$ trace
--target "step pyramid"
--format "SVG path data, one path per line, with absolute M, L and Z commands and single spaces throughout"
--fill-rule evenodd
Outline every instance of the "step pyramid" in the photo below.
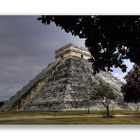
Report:
M 90 54 L 88 51 L 73 44 L 69 44 L 56 51 L 56 61 L 50 64 L 39 74 L 25 86 L 12 97 L 0 110 L 1 111 L 57 111 L 82 109 L 83 110 L 88 108 L 95 109 L 101 109 L 104 107 L 97 101 L 89 101 L 90 97 L 94 94 L 95 90 L 95 85 L 101 80 L 110 84 L 114 91 L 117 95 L 118 99 L 116 102 L 112 103 L 114 108 L 121 108 L 122 101 L 123 99 L 122 94 L 120 91 L 122 83 L 121 81 L 108 72 L 101 72 L 95 75 L 93 74 L 92 65 L 87 59 L 90 58 Z

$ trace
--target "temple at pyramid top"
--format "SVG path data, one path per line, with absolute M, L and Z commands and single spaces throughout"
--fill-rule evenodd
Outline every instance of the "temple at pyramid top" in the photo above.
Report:
M 70 56 L 75 56 L 80 57 L 85 59 L 89 59 L 91 56 L 90 52 L 83 48 L 78 46 L 71 43 L 68 44 L 61 48 L 55 51 L 55 57 L 58 61 L 59 60 L 65 57 Z

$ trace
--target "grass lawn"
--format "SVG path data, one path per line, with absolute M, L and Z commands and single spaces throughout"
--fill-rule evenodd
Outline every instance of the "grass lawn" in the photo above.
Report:
M 45 118 L 41 119 L 35 119 L 19 120 L 6 120 L 0 121 L 0 124 L 35 124 L 33 125 L 40 124 L 44 125 L 47 124 L 52 124 L 50 125 L 57 124 L 64 125 L 68 124 L 70 125 L 79 124 L 84 125 L 88 124 L 91 125 L 89 124 L 98 125 L 109 125 L 113 124 L 120 125 L 118 124 L 123 125 L 128 125 L 133 124 L 137 125 L 140 124 L 140 118 L 130 117 L 124 117 L 108 118 L 88 118 L 84 117 L 86 118 L 82 118 L 78 117 L 80 118 L 57 118 L 49 119 L 51 118 L 43 119 Z
M 123 115 L 134 115 L 132 116 L 115 116 L 112 118 L 104 118 L 103 116 L 107 112 L 103 111 L 90 111 L 90 114 L 87 114 L 87 111 L 73 111 L 55 112 L 0 112 L 0 119 L 3 118 L 10 118 L 5 120 L 0 120 L 0 124 L 43 124 L 63 124 L 61 125 L 70 124 L 70 125 L 77 124 L 84 124 L 82 125 L 91 124 L 101 125 L 112 124 L 122 124 L 120 125 L 126 124 L 124 125 L 136 124 L 136 125 L 140 124 L 140 111 L 136 111 L 120 110 L 111 111 L 112 115 L 118 115 L 116 114 Z M 54 118 L 35 118 L 33 119 L 34 116 L 51 116 Z M 10 120 L 11 117 L 16 117 L 19 119 Z M 22 117 L 26 116 L 30 117 L 25 119 L 24 118 L 20 119 Z M 61 118 L 54 117 L 56 116 L 64 116 L 64 119 L 63 117 Z M 87 117 L 85 116 L 90 116 L 88 115 L 92 115 L 95 117 Z M 93 115 L 101 115 L 99 116 L 95 116 Z M 65 119 L 65 116 L 69 116 L 71 117 L 66 117 Z M 74 116 L 76 115 L 77 117 Z

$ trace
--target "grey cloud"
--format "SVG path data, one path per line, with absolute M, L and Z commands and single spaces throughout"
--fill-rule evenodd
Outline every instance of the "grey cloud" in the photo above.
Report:
M 84 45 L 84 41 L 79 39 L 78 37 L 74 37 L 58 28 L 56 28 L 54 24 L 47 26 L 42 25 L 38 20 L 37 22 L 37 16 L 0 16 L 0 100 L 4 100 L 9 98 L 12 96 L 26 84 L 27 84 L 29 80 L 33 79 L 36 74 L 37 74 L 50 63 L 54 61 L 55 54 L 55 50 L 70 42 L 83 46 Z

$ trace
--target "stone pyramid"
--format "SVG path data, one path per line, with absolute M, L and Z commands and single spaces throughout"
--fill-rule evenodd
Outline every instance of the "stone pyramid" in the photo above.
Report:
M 83 110 L 88 108 L 95 109 L 101 109 L 104 107 L 97 102 L 99 101 L 89 101 L 90 98 L 95 91 L 94 86 L 96 84 L 101 80 L 110 84 L 117 95 L 118 99 L 114 104 L 114 108 L 120 108 L 122 103 L 122 92 L 121 94 L 120 89 L 122 82 L 115 77 L 111 73 L 105 72 L 101 72 L 93 76 L 92 64 L 86 59 L 90 58 L 90 54 L 88 51 L 73 44 L 69 44 L 61 48 L 56 51 L 56 61 L 50 64 L 39 74 L 25 86 L 2 107 L 0 111 L 57 111 L 82 109 Z

